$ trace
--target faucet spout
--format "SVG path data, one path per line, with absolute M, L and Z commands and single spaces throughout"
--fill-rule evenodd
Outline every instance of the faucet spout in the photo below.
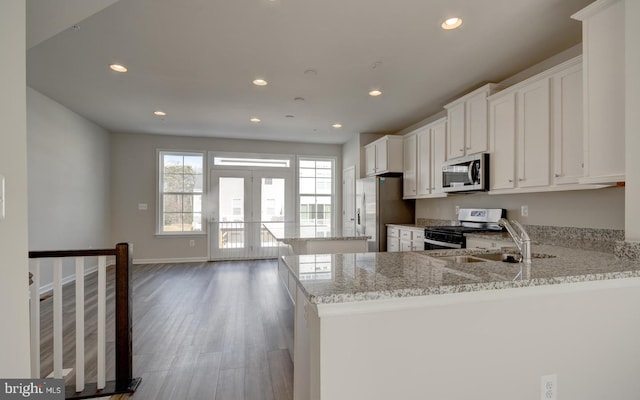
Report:
M 522 225 L 517 221 L 512 220 L 511 224 L 507 219 L 503 218 L 497 223 L 501 226 L 505 227 L 512 238 L 522 256 L 522 262 L 527 265 L 531 265 L 531 241 L 529 236 Z M 514 227 L 515 226 L 519 232 L 518 233 Z

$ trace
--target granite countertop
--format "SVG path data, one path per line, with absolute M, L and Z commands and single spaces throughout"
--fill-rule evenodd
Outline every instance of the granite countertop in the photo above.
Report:
M 348 236 L 336 235 L 331 232 L 329 236 L 325 236 L 325 232 L 318 231 L 313 227 L 305 228 L 296 223 L 282 222 L 275 222 L 273 223 L 264 223 L 263 225 L 277 241 L 286 242 L 297 240 L 365 240 L 370 239 L 370 236 L 358 235 Z
M 409 252 L 342 254 L 287 256 L 283 258 L 310 302 L 317 304 L 340 303 L 488 290 L 634 277 L 640 277 L 640 262 L 617 258 L 611 253 L 553 245 L 540 244 L 532 246 L 534 255 L 553 256 L 549 258 L 534 258 L 529 269 L 522 265 L 491 261 L 470 263 L 450 263 L 432 256 L 499 253 L 503 251 L 470 249 Z

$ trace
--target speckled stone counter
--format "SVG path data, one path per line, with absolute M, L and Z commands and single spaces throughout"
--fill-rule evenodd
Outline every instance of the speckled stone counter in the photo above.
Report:
M 611 253 L 548 245 L 533 245 L 533 255 L 554 256 L 550 258 L 534 258 L 529 268 L 523 268 L 523 264 L 513 264 L 493 261 L 466 263 L 448 262 L 434 257 L 450 255 L 498 253 L 496 251 L 467 249 L 459 250 L 440 250 L 416 252 L 340 254 L 289 256 L 283 258 L 302 291 L 311 303 L 319 304 L 338 303 L 489 290 L 624 278 L 640 276 L 640 262 L 617 258 Z

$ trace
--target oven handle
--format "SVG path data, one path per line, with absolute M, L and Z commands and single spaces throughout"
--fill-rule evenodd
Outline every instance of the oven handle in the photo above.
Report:
M 462 244 L 457 244 L 453 243 L 436 241 L 431 239 L 424 239 L 424 243 L 432 244 L 449 248 L 457 249 L 461 249 L 462 248 Z

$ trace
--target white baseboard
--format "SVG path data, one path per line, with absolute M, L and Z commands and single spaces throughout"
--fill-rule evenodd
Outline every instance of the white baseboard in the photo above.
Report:
M 206 262 L 209 260 L 205 257 L 194 257 L 190 258 L 173 258 L 151 259 L 134 259 L 132 264 L 153 264 L 172 263 L 176 263 L 199 262 Z
M 40 287 L 39 294 L 42 298 L 43 295 L 53 291 L 53 281 Z M 72 282 L 76 281 L 76 274 L 74 273 L 67 276 L 62 279 L 62 285 Z M 98 267 L 99 266 L 95 265 L 84 269 L 85 271 L 84 276 L 88 275 L 97 271 Z

